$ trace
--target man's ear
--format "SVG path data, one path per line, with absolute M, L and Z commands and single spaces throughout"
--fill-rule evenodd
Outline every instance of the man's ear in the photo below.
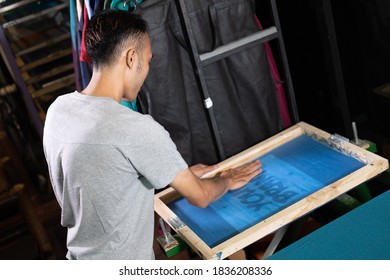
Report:
M 134 49 L 131 48 L 127 50 L 126 55 L 126 63 L 130 70 L 131 69 L 132 69 L 134 65 L 135 62 L 136 52 Z

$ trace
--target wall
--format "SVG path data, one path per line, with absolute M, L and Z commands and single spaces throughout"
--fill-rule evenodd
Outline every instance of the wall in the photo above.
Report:
M 386 0 L 350 0 L 340 1 L 332 0 L 331 4 L 340 57 L 341 68 L 348 104 L 349 114 L 351 121 L 356 121 L 362 133 L 369 130 L 373 133 L 382 135 L 388 139 L 390 130 L 390 122 L 386 118 L 386 112 L 390 111 L 390 98 L 379 97 L 374 92 L 374 88 L 390 82 L 390 27 L 390 2 Z M 345 136 L 346 132 L 342 120 L 342 106 L 334 88 L 333 68 L 329 73 L 327 69 L 329 61 L 329 48 L 327 44 L 328 34 L 324 34 L 321 23 L 324 13 L 321 4 L 329 1 L 291 0 L 277 2 L 294 88 L 301 120 L 306 121 L 331 132 L 337 132 Z M 265 25 L 269 18 L 264 1 L 256 1 L 257 11 Z M 360 136 L 372 136 L 368 134 Z

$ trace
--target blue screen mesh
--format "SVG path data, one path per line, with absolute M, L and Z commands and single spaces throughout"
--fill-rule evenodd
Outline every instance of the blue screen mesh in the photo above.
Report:
M 168 203 L 168 207 L 211 248 L 221 243 L 311 194 L 324 187 L 340 179 L 364 166 L 361 162 L 305 135 L 302 135 L 278 147 L 258 159 L 262 162 L 263 172 L 241 189 L 229 192 L 206 208 L 201 208 L 193 206 L 183 197 Z

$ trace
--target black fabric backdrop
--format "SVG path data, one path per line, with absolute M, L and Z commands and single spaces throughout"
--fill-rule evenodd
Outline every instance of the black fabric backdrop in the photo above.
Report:
M 170 134 L 178 149 L 189 165 L 199 163 L 212 164 L 218 162 L 217 149 L 213 141 L 211 129 L 191 60 L 190 48 L 184 36 L 175 0 L 146 0 L 136 11 L 148 22 L 153 48 L 153 57 L 149 74 L 139 96 L 139 101 L 143 112 L 151 114 Z M 229 157 L 273 135 L 282 129 L 277 98 L 267 59 L 264 45 L 258 45 L 205 67 L 204 72 L 209 93 L 214 105 L 214 112 L 226 157 Z M 199 53 L 208 52 L 220 46 L 259 31 L 254 19 L 255 13 L 254 1 L 244 0 L 199 0 L 186 2 L 191 25 L 195 35 L 195 39 Z

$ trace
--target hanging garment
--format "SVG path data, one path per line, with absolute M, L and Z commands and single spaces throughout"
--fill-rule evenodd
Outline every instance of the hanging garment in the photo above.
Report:
M 110 7 L 112 0 L 105 0 L 104 3 L 104 9 L 110 9 Z
M 90 0 L 86 0 L 85 2 L 84 0 L 84 6 L 86 10 L 88 18 L 89 19 L 90 19 L 93 13 L 93 5 L 91 5 L 91 1 Z
M 134 111 L 138 111 L 138 109 L 137 102 L 135 101 L 129 101 L 122 99 L 120 103 L 122 105 Z
M 284 89 L 281 79 L 272 51 L 270 44 L 266 41 L 265 46 L 268 60 L 270 67 L 271 73 L 274 80 L 276 91 L 278 98 L 279 107 L 282 121 L 283 125 L 283 128 L 286 128 L 292 125 L 291 120 Z M 261 24 L 257 16 L 255 15 L 254 15 L 257 24 L 261 31 L 263 29 Z
M 118 10 L 131 11 L 135 11 L 138 5 L 139 4 L 143 2 L 143 0 L 112 0 L 111 4 L 110 5 L 110 9 Z
M 88 11 L 86 6 L 84 6 L 83 15 L 83 21 L 81 42 L 80 57 L 80 61 L 90 63 L 90 59 L 86 50 L 85 43 L 85 38 L 84 38 L 86 26 L 87 26 L 89 19 Z
M 102 0 L 95 0 L 93 14 L 94 14 L 103 10 L 104 10 L 104 2 L 106 1 Z
M 79 62 L 79 54 L 77 40 L 78 33 L 77 31 L 78 17 L 77 19 L 76 3 L 74 0 L 70 0 L 70 18 L 69 20 L 71 33 L 72 45 L 72 49 L 73 67 L 75 75 L 75 79 L 76 87 L 77 90 L 81 90 L 81 84 L 82 84 L 80 75 Z
M 75 0 L 76 4 L 76 9 L 79 23 L 80 22 L 82 18 L 83 6 L 83 2 L 85 1 L 81 0 Z
M 89 83 L 92 75 L 92 70 L 90 66 L 89 62 L 83 61 L 81 60 L 82 46 L 82 41 L 83 43 L 82 37 L 83 31 L 85 27 L 84 23 L 84 19 L 85 17 L 83 13 L 78 23 L 77 42 L 77 52 L 79 64 L 80 76 L 80 90 L 84 89 Z
M 208 164 L 216 163 L 218 158 L 208 119 L 192 64 L 190 48 L 183 32 L 175 0 L 149 0 L 139 5 L 136 11 L 148 22 L 152 42 L 153 56 L 150 71 L 139 97 L 143 112 L 149 113 L 168 130 L 178 149 L 189 165 L 201 162 Z M 260 45 L 245 50 L 203 68 L 209 93 L 213 102 L 215 117 L 225 153 L 227 157 L 237 153 L 280 131 L 282 127 L 276 92 L 270 70 L 264 45 Z M 195 40 L 199 53 L 209 52 L 218 47 L 259 31 L 253 18 L 254 10 L 254 1 L 242 0 L 228 0 L 224 1 L 200 0 L 198 1 L 186 1 L 191 26 L 195 35 Z

